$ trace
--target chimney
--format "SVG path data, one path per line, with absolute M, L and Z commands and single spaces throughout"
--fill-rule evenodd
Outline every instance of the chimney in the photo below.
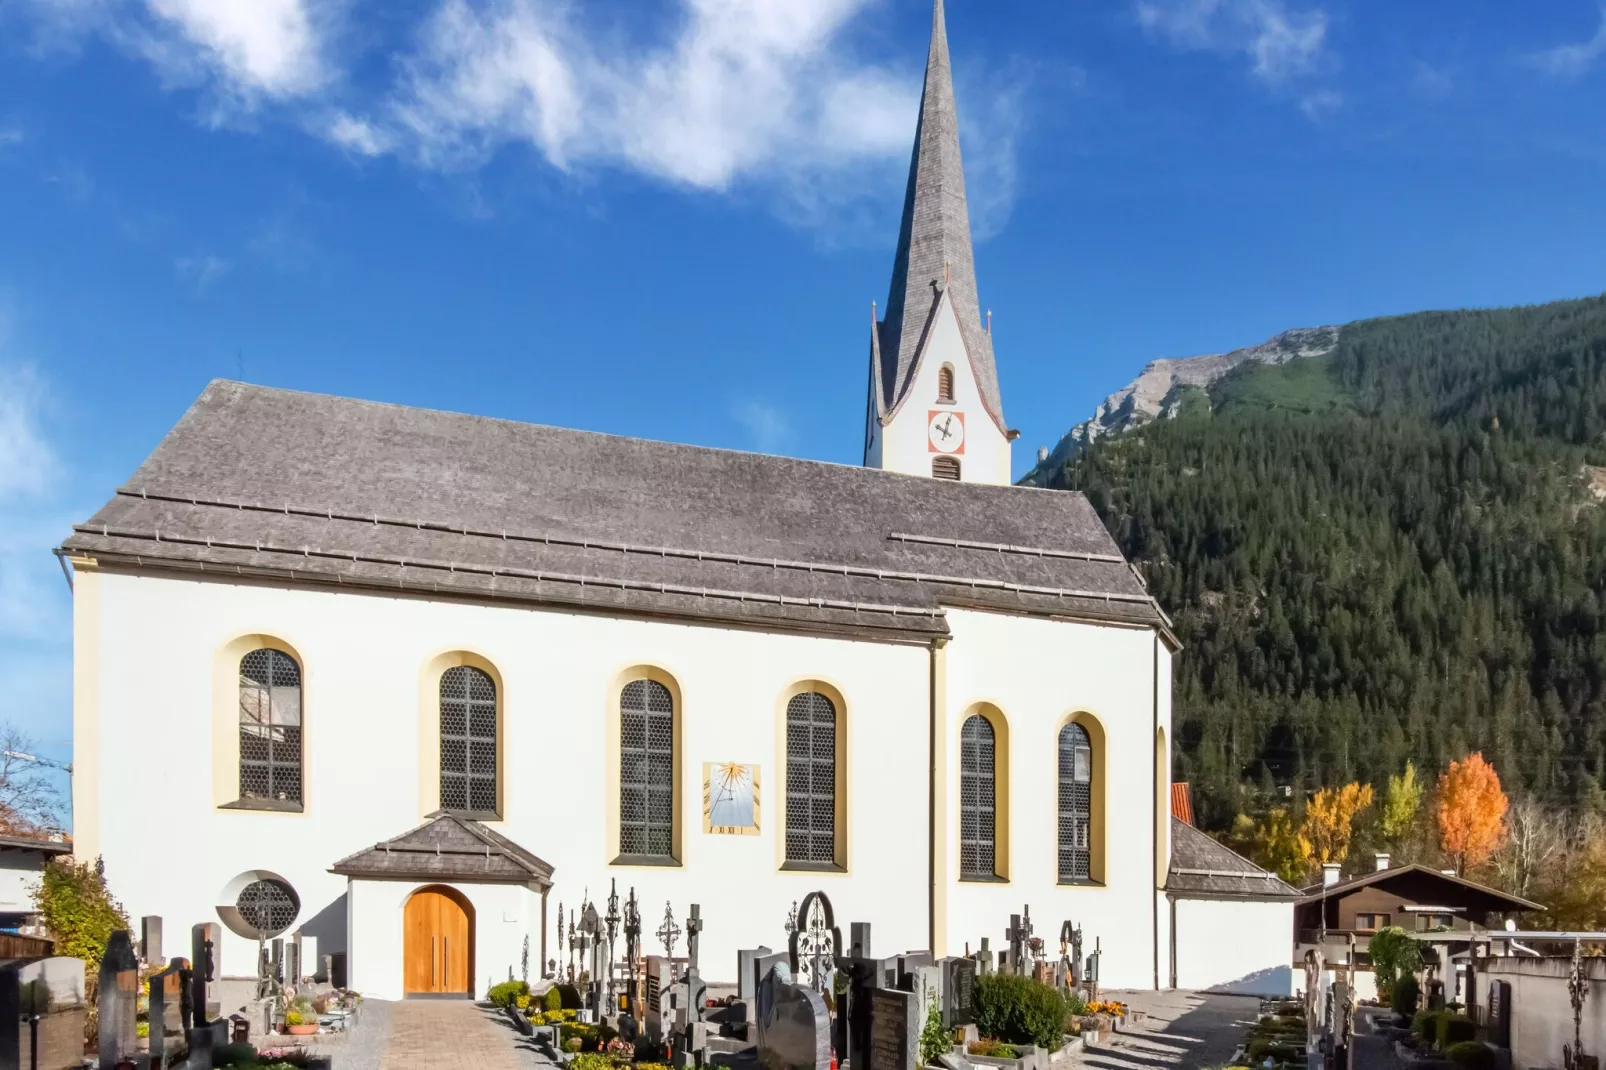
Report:
M 1375 854 L 1375 867 L 1376 871 L 1386 871 L 1390 865 L 1390 854 L 1385 852 L 1380 852 Z
M 1453 868 L 1445 868 L 1440 871 L 1442 875 L 1452 877 L 1458 876 L 1457 871 Z
M 1341 868 L 1340 863 L 1333 862 L 1322 864 L 1323 878 L 1323 887 L 1332 887 L 1338 884 L 1341 878 Z

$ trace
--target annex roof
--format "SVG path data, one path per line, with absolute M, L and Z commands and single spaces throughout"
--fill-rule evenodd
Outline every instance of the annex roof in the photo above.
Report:
M 1150 626 L 1169 636 L 1168 623 L 1084 497 L 1078 493 L 941 481 L 872 469 L 615 436 L 220 381 L 213 381 L 122 489 L 64 543 L 62 553 L 93 557 L 100 567 L 176 569 L 374 590 L 516 602 L 919 641 L 948 634 L 944 607 L 963 606 Z
M 331 867 L 331 873 L 360 879 L 529 884 L 540 888 L 550 887 L 553 867 L 512 841 L 476 821 L 439 810 L 414 829 L 346 857 Z
M 1301 893 L 1278 877 L 1228 848 L 1197 828 L 1173 816 L 1171 820 L 1171 863 L 1166 882 L 1167 892 L 1216 898 L 1276 899 L 1296 900 Z
M 1006 431 L 991 336 L 982 326 L 943 1 L 935 0 L 923 90 L 885 318 L 872 339 L 872 357 L 879 373 L 875 378 L 882 418 L 898 407 L 917 371 L 920 352 L 941 296 L 945 293 L 951 301 L 984 406 L 1001 431 Z

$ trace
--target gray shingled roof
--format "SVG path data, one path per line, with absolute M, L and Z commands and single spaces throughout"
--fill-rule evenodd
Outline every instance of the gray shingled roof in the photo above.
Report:
M 517 844 L 480 823 L 439 810 L 420 825 L 403 834 L 350 855 L 331 866 L 331 873 L 357 878 L 528 884 L 541 888 L 550 887 L 553 867 Z
M 502 600 L 912 640 L 948 634 L 942 607 L 959 605 L 1168 627 L 1085 498 L 1075 493 L 941 481 L 863 468 L 634 439 L 220 381 L 213 382 L 123 488 L 64 544 L 64 552 L 95 557 L 103 567 L 180 569 L 485 600 Z
M 1172 817 L 1171 863 L 1165 889 L 1186 898 L 1190 894 L 1215 898 L 1298 899 L 1301 893 L 1281 879 L 1228 848 L 1198 829 Z
M 898 408 L 915 376 L 922 345 L 940 293 L 945 289 L 953 305 L 984 405 L 1001 430 L 1006 430 L 990 333 L 982 328 L 943 2 L 935 0 L 927 67 L 886 314 L 872 345 L 872 360 L 878 364 L 879 408 L 883 418 Z

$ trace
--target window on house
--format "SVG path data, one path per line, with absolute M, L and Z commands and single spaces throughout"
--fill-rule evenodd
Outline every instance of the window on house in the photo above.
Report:
M 439 700 L 440 739 L 440 804 L 442 809 L 470 814 L 495 816 L 498 810 L 497 787 L 497 708 L 495 683 L 485 671 L 469 666 L 452 666 L 441 676 Z
M 1358 931 L 1375 931 L 1387 927 L 1391 924 L 1391 915 L 1386 913 L 1357 913 L 1355 927 Z
M 785 857 L 788 864 L 837 865 L 837 708 L 826 695 L 811 691 L 793 696 L 788 702 L 786 720 L 787 757 L 786 780 L 786 826 Z
M 964 722 L 961 735 L 961 799 L 960 866 L 962 878 L 993 878 L 997 870 L 995 830 L 996 826 L 995 735 L 992 724 L 982 714 L 974 714 Z
M 938 401 L 944 403 L 952 403 L 955 399 L 955 382 L 953 366 L 944 364 L 938 371 Z
M 640 679 L 627 683 L 621 691 L 620 854 L 674 860 L 674 701 L 668 688 L 655 680 Z
M 959 481 L 961 477 L 960 461 L 956 458 L 947 456 L 940 456 L 933 459 L 932 466 L 932 474 L 934 478 L 942 480 Z
M 239 918 L 250 931 L 245 935 L 253 935 L 260 939 L 271 939 L 288 930 L 300 911 L 299 899 L 293 889 L 283 881 L 272 879 L 258 879 L 245 886 L 238 895 L 235 906 Z
M 1090 880 L 1091 864 L 1092 747 L 1087 730 L 1078 723 L 1068 723 L 1061 729 L 1058 742 L 1058 874 L 1060 883 L 1080 883 Z
M 1453 928 L 1454 916 L 1449 914 L 1422 913 L 1417 915 L 1417 931 L 1428 931 L 1440 928 Z
M 302 801 L 302 696 L 300 667 L 294 658 L 278 649 L 264 648 L 249 652 L 242 658 L 239 670 L 239 799 L 260 801 L 286 808 L 299 808 Z

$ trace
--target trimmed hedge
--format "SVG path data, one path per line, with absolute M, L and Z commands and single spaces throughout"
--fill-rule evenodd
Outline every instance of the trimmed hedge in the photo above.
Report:
M 1486 1044 L 1478 1041 L 1462 1041 L 1450 1045 L 1445 1051 L 1445 1055 L 1459 1067 L 1469 1070 L 1495 1070 L 1497 1063 L 1494 1050 Z
M 567 983 L 559 983 L 553 989 L 559 993 L 560 1007 L 556 1009 L 577 1010 L 584 1008 L 579 990 L 575 985 Z
M 529 987 L 527 982 L 519 980 L 510 980 L 493 985 L 489 989 L 487 999 L 496 1006 L 503 1008 L 513 1007 L 518 996 L 529 996 Z
M 1441 1013 L 1438 1017 L 1436 1039 L 1439 1050 L 1447 1053 L 1451 1046 L 1476 1040 L 1477 1028 L 1474 1022 L 1464 1015 L 1449 1013 Z
M 545 1011 L 554 1012 L 563 1009 L 562 995 L 558 986 L 554 985 L 545 994 L 543 998 L 543 1006 Z
M 1057 989 L 1028 977 L 985 973 L 977 978 L 975 994 L 975 1016 L 977 1029 L 982 1035 L 1013 1044 L 1035 1044 L 1053 1052 L 1062 1045 L 1068 1007 Z
M 1401 977 L 1394 983 L 1390 996 L 1390 1007 L 1398 1015 L 1408 1017 L 1414 1014 L 1417 1010 L 1420 999 L 1420 987 L 1415 977 L 1408 974 Z
M 1438 1020 L 1442 1012 L 1423 1009 L 1417 1012 L 1413 1017 L 1411 1028 L 1413 1033 L 1421 1039 L 1431 1044 L 1437 1042 Z

